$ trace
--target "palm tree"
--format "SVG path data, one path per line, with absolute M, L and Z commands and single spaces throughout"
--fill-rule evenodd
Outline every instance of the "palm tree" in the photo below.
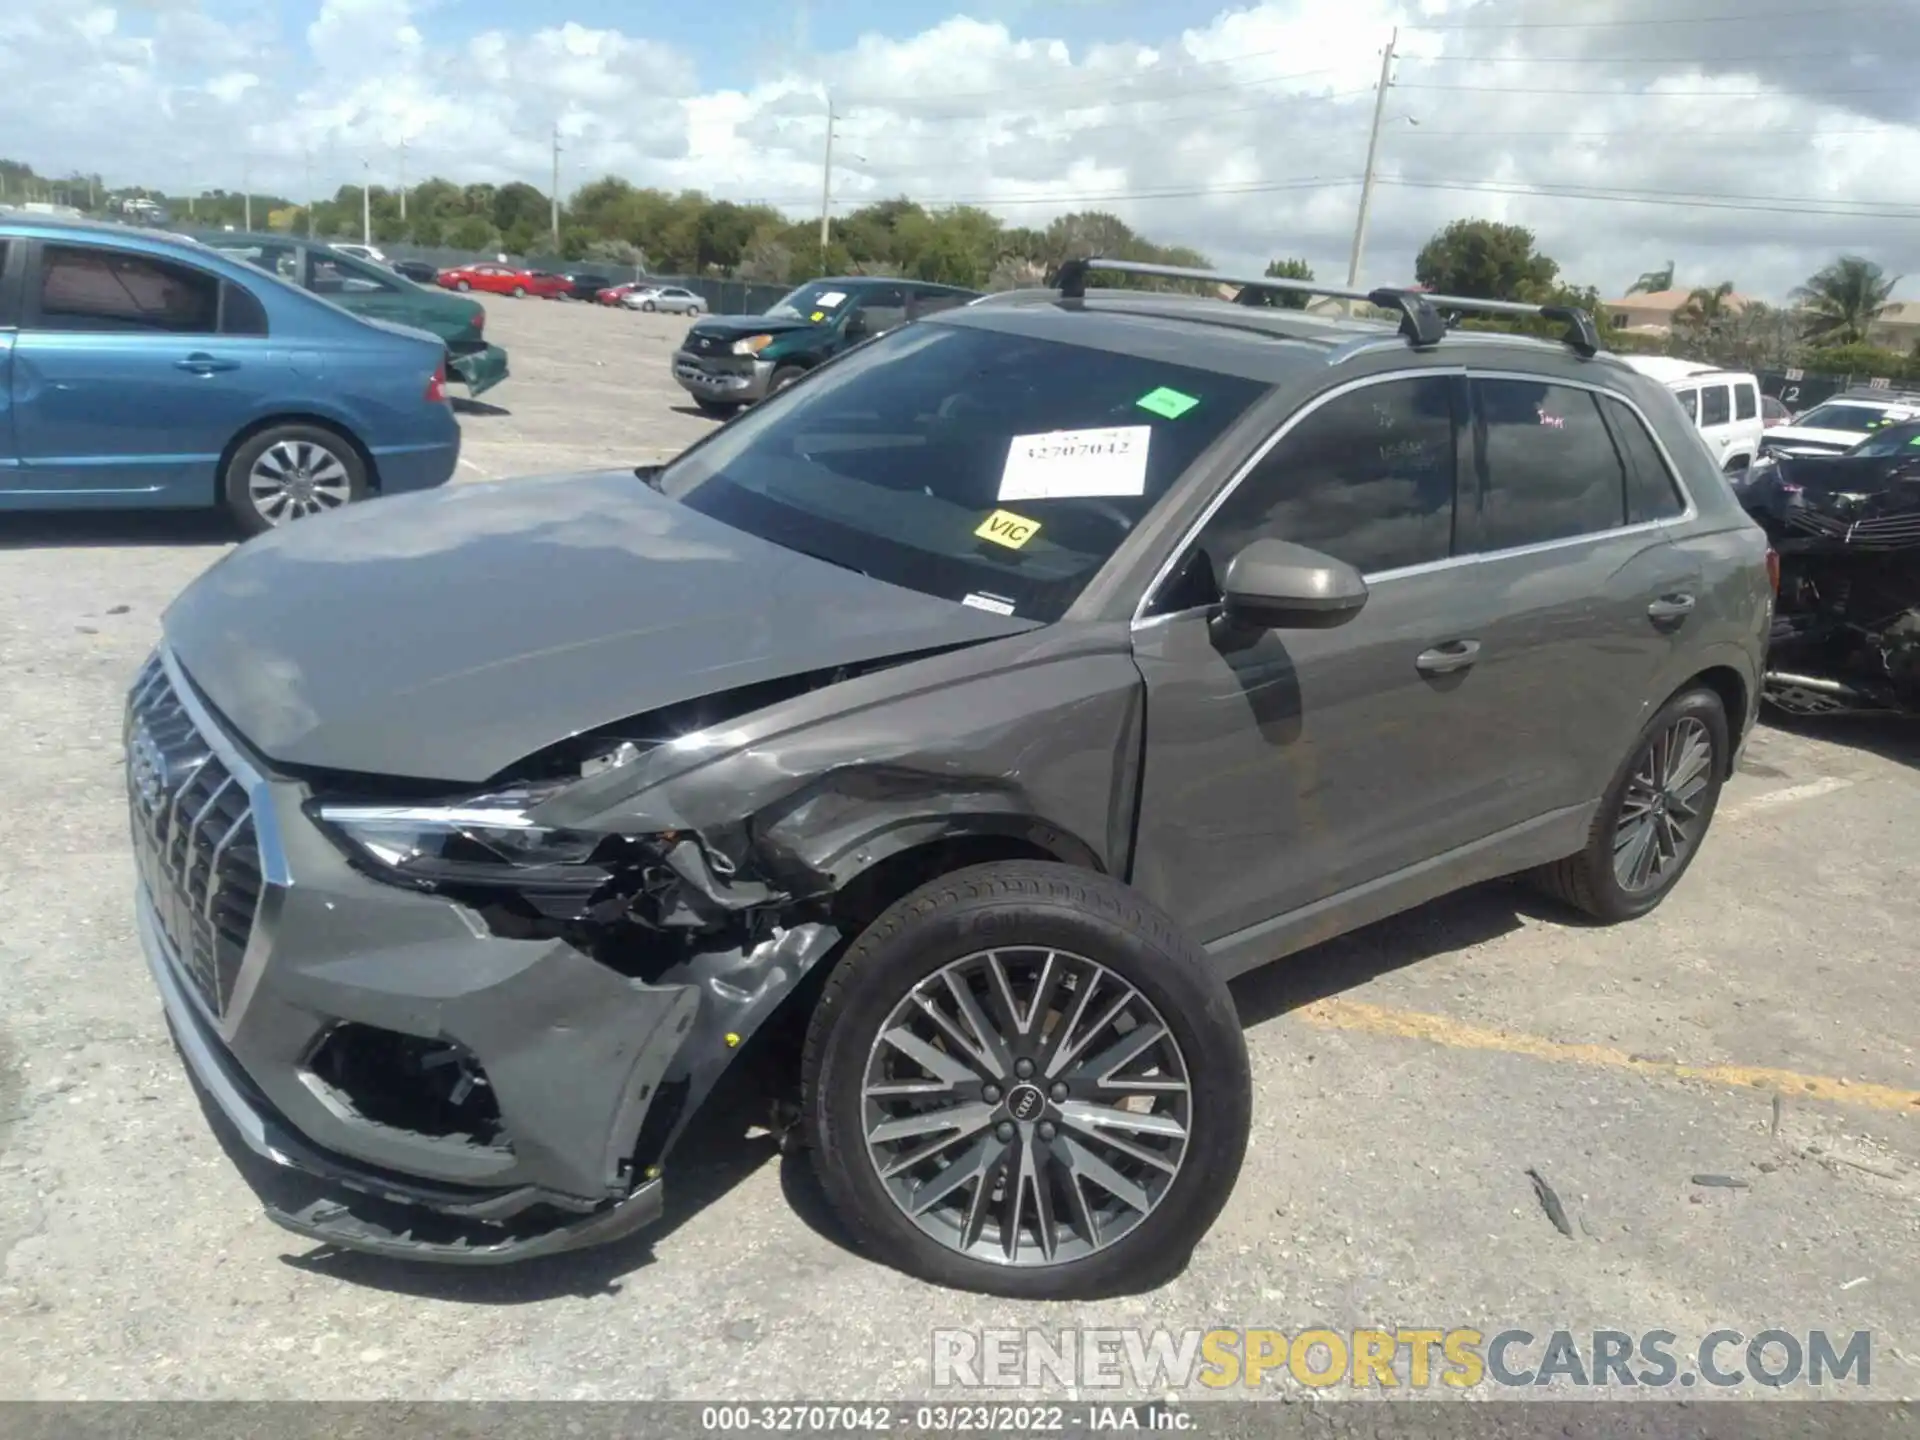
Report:
M 1647 272 L 1641 275 L 1628 290 L 1629 295 L 1637 292 L 1656 293 L 1670 289 L 1673 284 L 1675 269 L 1674 261 L 1669 260 L 1663 269 Z
M 1864 342 L 1870 324 L 1891 308 L 1889 299 L 1900 277 L 1886 278 L 1881 265 L 1859 256 L 1842 256 L 1791 293 L 1805 315 L 1805 338 L 1831 346 Z
M 1729 315 L 1732 311 L 1727 302 L 1734 293 L 1734 284 L 1730 281 L 1724 281 L 1716 286 L 1695 288 L 1674 316 L 1675 324 L 1703 329 Z

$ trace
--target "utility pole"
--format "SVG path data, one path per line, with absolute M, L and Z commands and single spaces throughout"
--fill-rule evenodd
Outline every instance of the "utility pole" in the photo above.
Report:
M 409 144 L 404 138 L 398 142 L 399 160 L 399 218 L 403 226 L 407 218 L 406 153 Z
M 1397 27 L 1394 27 L 1383 55 L 1351 253 L 1347 284 L 1349 288 L 1357 288 L 1362 261 L 1379 142 L 1383 121 L 1387 92 L 1391 83 L 1391 70 L 1397 42 Z M 1349 299 L 1347 304 L 1348 314 L 1353 313 L 1355 303 Z
M 303 149 L 306 232 L 310 239 L 314 233 L 314 202 L 312 172 L 312 158 L 311 147 Z
M 243 230 L 251 233 L 250 156 L 243 155 Z
M 552 187 L 550 199 L 551 219 L 551 238 L 553 253 L 558 256 L 560 249 L 560 159 L 561 151 L 559 126 L 556 120 L 552 134 Z
M 363 244 L 371 248 L 372 240 L 370 202 L 371 170 L 371 158 L 363 158 Z
M 835 118 L 830 91 L 826 95 L 827 106 L 820 227 L 820 264 L 823 271 L 827 268 L 830 239 L 830 223 L 832 160 Z

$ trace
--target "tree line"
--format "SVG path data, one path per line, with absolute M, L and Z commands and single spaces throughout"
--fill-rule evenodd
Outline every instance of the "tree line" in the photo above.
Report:
M 1211 269 L 1210 258 L 1195 249 L 1149 241 L 1113 214 L 1094 210 L 1063 215 L 1042 227 L 1014 226 L 972 205 L 930 209 L 906 197 L 883 200 L 835 218 L 823 249 L 817 219 L 793 221 L 773 206 L 716 199 L 698 190 L 666 191 L 606 175 L 566 196 L 560 211 L 560 258 L 647 273 L 795 284 L 827 273 L 887 273 L 975 288 L 998 289 L 1041 283 L 1064 258 L 1092 255 Z M 1419 251 L 1413 267 L 1415 281 L 1440 294 L 1580 307 L 1591 313 L 1608 348 L 1668 353 L 1739 368 L 1803 368 L 1920 380 L 1920 353 L 1901 355 L 1866 344 L 1870 326 L 1888 310 L 1897 280 L 1863 257 L 1842 256 L 1807 280 L 1787 308 L 1740 299 L 1731 281 L 1696 287 L 1675 316 L 1671 336 L 1659 338 L 1621 331 L 1596 288 L 1570 282 L 1524 226 L 1462 218 L 1438 230 Z M 9 197 L 39 195 L 105 211 L 131 197 L 154 199 L 180 224 L 241 226 L 250 212 L 255 227 L 359 241 L 368 220 L 375 242 L 525 257 L 551 255 L 552 197 L 529 183 L 461 184 L 434 176 L 405 189 L 346 186 L 308 208 L 281 196 L 214 191 L 179 197 L 139 188 L 108 190 L 97 175 L 50 181 L 19 162 L 0 160 L 0 183 Z M 1469 328 L 1556 333 L 1547 322 L 1476 317 L 1462 321 Z M 1268 277 L 1310 281 L 1316 278 L 1305 260 L 1286 257 L 1266 266 Z M 1643 273 L 1630 292 L 1673 289 L 1673 265 Z M 1267 290 L 1248 299 L 1291 308 L 1305 307 L 1308 295 Z M 1105 282 L 1167 289 L 1172 281 L 1118 280 Z

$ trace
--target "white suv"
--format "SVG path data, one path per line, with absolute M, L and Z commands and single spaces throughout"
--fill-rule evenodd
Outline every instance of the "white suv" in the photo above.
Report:
M 1759 453 L 1761 438 L 1765 430 L 1758 379 L 1751 373 L 1721 370 L 1702 363 L 1658 356 L 1621 356 L 1627 364 L 1673 391 L 1724 472 L 1741 473 Z

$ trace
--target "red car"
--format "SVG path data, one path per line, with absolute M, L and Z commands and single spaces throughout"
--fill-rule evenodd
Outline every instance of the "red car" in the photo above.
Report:
M 637 289 L 648 288 L 640 282 L 628 282 L 605 288 L 597 292 L 596 301 L 603 305 L 619 305 L 625 295 Z
M 518 298 L 530 295 L 557 299 L 569 293 L 570 283 L 562 276 L 485 262 L 481 262 L 440 271 L 436 283 L 442 287 L 462 291 L 479 290 Z

